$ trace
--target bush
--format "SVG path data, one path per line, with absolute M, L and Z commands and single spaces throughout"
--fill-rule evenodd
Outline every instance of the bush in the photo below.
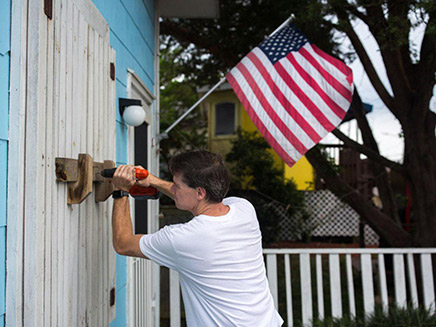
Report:
M 237 129 L 237 137 L 232 143 L 232 148 L 230 152 L 226 157 L 226 162 L 230 164 L 231 177 L 231 189 L 229 194 L 244 196 L 250 200 L 255 207 L 262 232 L 264 245 L 273 242 L 277 241 L 280 231 L 280 221 L 285 217 L 292 217 L 298 209 L 303 206 L 303 194 L 297 190 L 294 181 L 284 179 L 284 171 L 277 166 L 271 153 L 271 148 L 263 137 L 258 132 L 247 132 Z
M 340 319 L 327 318 L 322 321 L 314 321 L 311 327 L 432 327 L 436 326 L 436 314 L 435 314 L 424 308 L 412 308 L 409 304 L 409 307 L 402 309 L 394 307 L 390 308 L 388 315 L 385 314 L 380 306 L 376 306 L 375 313 L 365 319 L 359 318 L 353 319 L 349 317 L 345 317 Z M 295 324 L 296 327 L 305 327 L 300 321 Z

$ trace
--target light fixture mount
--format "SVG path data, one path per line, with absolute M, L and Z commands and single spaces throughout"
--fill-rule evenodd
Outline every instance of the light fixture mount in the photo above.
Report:
M 119 99 L 119 108 L 121 116 L 123 116 L 124 111 L 126 107 L 134 105 L 138 106 L 142 106 L 142 104 L 141 100 L 136 99 L 120 98 Z
M 136 127 L 142 125 L 144 122 L 146 117 L 144 109 L 142 108 L 142 104 L 141 100 L 135 99 L 119 98 L 119 108 L 120 114 L 125 123 L 131 126 Z

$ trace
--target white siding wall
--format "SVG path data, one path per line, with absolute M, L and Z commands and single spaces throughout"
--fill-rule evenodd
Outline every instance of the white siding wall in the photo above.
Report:
M 115 286 L 115 254 L 112 247 L 110 223 L 112 200 L 96 204 L 93 193 L 80 205 L 67 205 L 67 184 L 56 182 L 55 171 L 55 157 L 78 158 L 78 153 L 87 153 L 93 157 L 94 161 L 115 160 L 115 82 L 110 77 L 110 63 L 115 61 L 115 54 L 109 45 L 109 27 L 90 0 L 53 0 L 53 20 L 48 20 L 44 13 L 43 1 L 32 0 L 23 5 L 23 18 L 28 15 L 27 28 L 22 28 L 21 46 L 23 50 L 22 63 L 28 70 L 22 73 L 20 86 L 23 99 L 20 135 L 22 151 L 20 159 L 24 163 L 8 173 L 21 175 L 17 193 L 18 207 L 23 209 L 13 219 L 18 219 L 16 240 L 22 240 L 23 248 L 18 244 L 10 244 L 15 250 L 17 265 L 13 284 L 16 289 L 15 312 L 10 312 L 9 325 L 24 326 L 107 326 L 115 317 L 115 306 L 110 306 L 110 292 Z

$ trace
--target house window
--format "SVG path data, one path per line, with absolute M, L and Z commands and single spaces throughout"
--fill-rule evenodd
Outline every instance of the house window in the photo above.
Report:
M 235 104 L 228 102 L 224 102 L 216 105 L 215 108 L 215 135 L 230 135 L 235 133 Z

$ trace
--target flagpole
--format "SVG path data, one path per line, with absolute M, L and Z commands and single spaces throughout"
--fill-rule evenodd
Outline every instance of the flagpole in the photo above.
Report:
M 222 77 L 220 81 L 205 94 L 192 106 L 181 116 L 170 126 L 162 133 L 158 135 L 157 140 L 158 144 L 162 139 L 164 139 L 168 138 L 168 132 L 170 131 L 182 120 L 191 112 L 207 97 L 217 88 L 226 81 L 226 77 Z
M 181 116 L 170 126 L 162 133 L 160 133 L 157 137 L 157 143 L 158 143 L 162 140 L 168 138 L 168 133 L 182 120 L 200 104 L 206 98 L 217 88 L 226 81 L 226 77 L 223 77 L 222 79 L 205 94 L 193 105 Z M 294 18 L 293 14 L 286 20 L 267 37 L 269 37 L 273 36 L 275 34 L 283 28 L 288 24 L 290 20 Z

